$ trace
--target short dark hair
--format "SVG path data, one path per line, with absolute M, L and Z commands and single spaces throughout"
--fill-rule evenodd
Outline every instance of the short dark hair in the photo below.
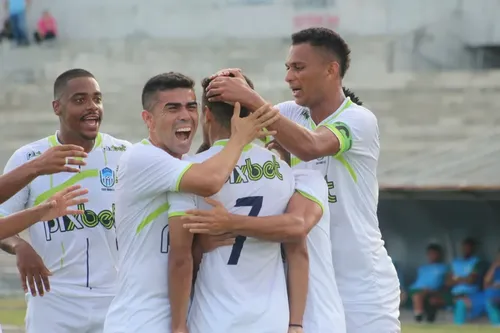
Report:
M 201 84 L 203 89 L 202 100 L 202 108 L 208 107 L 213 114 L 216 121 L 220 124 L 225 128 L 230 129 L 231 123 L 231 119 L 233 115 L 233 106 L 224 102 L 209 102 L 206 93 L 206 89 L 212 80 L 208 77 L 203 79 Z M 246 117 L 251 113 L 246 107 L 241 107 L 240 112 L 240 117 Z M 247 76 L 243 75 L 248 85 L 253 89 L 254 89 L 253 83 Z M 235 75 L 230 74 L 231 78 Z
M 54 83 L 54 99 L 59 99 L 64 92 L 68 82 L 73 79 L 77 78 L 86 77 L 95 78 L 93 74 L 86 70 L 77 68 L 68 70 L 61 74 L 57 77 Z
M 443 253 L 443 249 L 440 244 L 432 243 L 427 246 L 427 251 L 434 251 L 440 253 L 438 254 L 442 254 Z
M 179 88 L 194 89 L 195 84 L 194 80 L 187 76 L 178 72 L 170 72 L 166 73 L 159 74 L 149 79 L 144 86 L 142 92 L 141 101 L 142 99 L 142 106 L 145 111 L 152 107 L 152 101 L 154 97 L 157 92 L 162 91 L 171 90 Z
M 341 88 L 343 89 L 344 94 L 346 97 L 350 97 L 351 101 L 356 104 L 361 106 L 363 103 L 357 95 L 355 95 L 355 93 L 349 89 L 345 87 Z
M 468 237 L 464 239 L 462 243 L 463 245 L 467 245 L 471 247 L 471 248 L 475 248 L 477 246 L 477 242 L 474 238 L 470 237 Z
M 339 34 L 328 28 L 315 27 L 302 30 L 292 34 L 292 45 L 308 43 L 312 46 L 322 48 L 336 57 L 340 66 L 340 75 L 343 79 L 348 69 L 350 64 L 350 56 L 351 50 L 346 42 Z

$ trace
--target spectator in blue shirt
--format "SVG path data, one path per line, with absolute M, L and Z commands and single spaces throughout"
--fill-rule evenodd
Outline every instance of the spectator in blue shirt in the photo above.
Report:
M 491 322 L 494 326 L 500 326 L 500 250 L 495 260 L 490 267 L 487 272 L 484 279 L 486 310 L 489 318 Z
M 448 269 L 447 265 L 443 263 L 443 250 L 441 246 L 437 244 L 430 244 L 427 248 L 427 255 L 428 263 L 423 265 L 418 268 L 417 277 L 415 281 L 409 288 L 414 312 L 415 320 L 420 323 L 425 317 L 428 322 L 434 322 L 436 318 L 437 307 L 444 305 L 442 294 L 445 284 Z
M 9 16 L 9 23 L 10 21 L 13 36 L 18 45 L 21 46 L 29 45 L 29 42 L 27 32 L 26 12 L 31 0 L 4 0 L 4 5 L 7 12 Z

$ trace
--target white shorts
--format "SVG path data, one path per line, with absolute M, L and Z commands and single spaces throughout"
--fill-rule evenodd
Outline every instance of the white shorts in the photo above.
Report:
M 359 303 L 344 304 L 345 315 L 346 321 L 347 333 L 401 333 L 401 325 L 399 319 L 399 296 L 397 300 L 388 302 L 383 304 L 375 304 L 371 305 Z
M 42 297 L 38 296 L 34 297 L 28 294 L 26 297 L 27 302 L 26 325 L 26 333 L 96 333 L 102 333 L 105 317 L 113 297 L 74 297 L 62 296 L 52 291 L 47 293 Z

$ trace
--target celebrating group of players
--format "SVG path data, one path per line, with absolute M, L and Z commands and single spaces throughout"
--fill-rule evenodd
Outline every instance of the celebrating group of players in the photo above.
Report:
M 236 69 L 222 70 L 203 81 L 200 114 L 193 80 L 175 71 L 154 76 L 145 84 L 142 94 L 142 116 L 150 136 L 135 145 L 99 132 L 103 114 L 101 89 L 91 72 L 72 68 L 55 80 L 53 108 L 61 123 L 57 133 L 19 148 L 10 159 L 0 180 L 1 248 L 15 255 L 27 298 L 26 333 L 279 333 L 294 332 L 317 333 L 399 333 L 399 285 L 395 269 L 384 247 L 377 221 L 378 187 L 376 173 L 379 151 L 379 135 L 376 117 L 341 85 L 349 64 L 349 47 L 337 33 L 325 28 L 311 28 L 292 34 L 292 44 L 286 63 L 286 79 L 295 100 L 271 106 L 253 88 L 252 81 Z M 204 142 L 195 156 L 187 156 L 200 119 Z M 32 245 L 17 236 L 10 236 L 28 227 Z M 256 138 L 265 140 L 267 149 L 253 143 Z

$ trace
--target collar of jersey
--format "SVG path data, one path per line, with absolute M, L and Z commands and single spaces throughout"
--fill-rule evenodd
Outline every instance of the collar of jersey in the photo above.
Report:
M 53 147 L 61 144 L 58 140 L 58 132 L 60 131 L 56 131 L 56 133 L 48 138 L 49 143 L 51 147 Z M 95 143 L 93 149 L 94 149 L 101 146 L 102 141 L 102 137 L 101 133 L 98 133 L 97 138 L 96 136 Z
M 322 121 L 318 125 L 313 121 L 311 116 L 309 117 L 309 121 L 313 129 L 315 129 L 319 126 L 323 124 L 331 121 L 336 118 L 353 104 L 353 103 L 350 98 L 351 97 L 346 97 L 346 98 L 339 108 L 333 113 Z M 310 111 L 308 108 L 307 110 L 310 115 Z
M 214 142 L 212 146 L 226 146 L 229 139 L 222 139 Z M 252 148 L 252 144 L 247 144 L 243 149 L 244 153 Z

